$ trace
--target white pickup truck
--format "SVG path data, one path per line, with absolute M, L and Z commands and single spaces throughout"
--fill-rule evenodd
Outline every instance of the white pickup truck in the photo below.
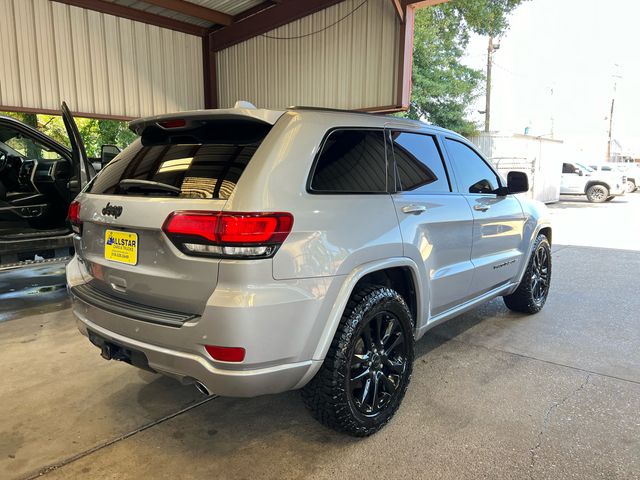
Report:
M 562 172 L 560 190 L 560 195 L 586 195 L 589 202 L 600 203 L 611 200 L 616 196 L 626 194 L 626 176 L 615 168 L 608 171 L 601 169 L 595 169 L 577 162 L 575 163 L 564 162 Z

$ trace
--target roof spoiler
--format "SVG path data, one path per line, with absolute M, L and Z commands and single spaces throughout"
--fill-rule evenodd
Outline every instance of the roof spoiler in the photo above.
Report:
M 254 108 L 241 108 L 206 110 L 201 110 L 175 113 L 143 118 L 134 120 L 129 123 L 129 128 L 138 135 L 143 136 L 144 132 L 150 127 L 176 131 L 180 129 L 185 130 L 193 129 L 211 121 L 240 120 L 266 124 L 271 126 L 281 117 L 284 111 L 258 109 Z M 247 106 L 242 104 L 243 107 Z

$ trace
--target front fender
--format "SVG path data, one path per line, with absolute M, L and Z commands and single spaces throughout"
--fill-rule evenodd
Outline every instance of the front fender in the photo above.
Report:
M 519 199 L 521 204 L 525 220 L 523 232 L 523 241 L 522 250 L 525 255 L 522 256 L 523 260 L 517 275 L 514 279 L 515 285 L 513 289 L 514 291 L 522 280 L 528 264 L 532 251 L 533 245 L 541 230 L 547 228 L 551 228 L 551 219 L 548 209 L 544 203 L 535 200 L 525 199 Z

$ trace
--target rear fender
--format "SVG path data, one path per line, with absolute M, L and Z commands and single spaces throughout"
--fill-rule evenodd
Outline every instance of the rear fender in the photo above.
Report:
M 334 277 L 334 284 L 329 288 L 338 292 L 327 295 L 325 305 L 329 310 L 327 314 L 323 307 L 318 318 L 326 318 L 325 326 L 318 341 L 317 346 L 312 358 L 319 361 L 314 363 L 314 367 L 309 371 L 301 381 L 299 386 L 306 384 L 315 374 L 320 367 L 329 349 L 342 316 L 352 292 L 360 279 L 367 275 L 376 271 L 397 267 L 408 267 L 412 273 L 416 290 L 417 302 L 416 306 L 417 316 L 416 322 L 418 326 L 425 310 L 424 299 L 424 287 L 418 273 L 418 268 L 414 261 L 405 257 L 397 257 L 366 263 L 356 268 L 347 276 Z M 336 301 L 331 302 L 332 297 Z
M 419 269 L 414 261 L 405 257 L 395 257 L 366 263 L 354 269 L 349 275 L 334 277 L 334 281 L 330 289 L 338 292 L 327 295 L 325 305 L 329 310 L 328 315 L 323 307 L 318 318 L 326 318 L 325 326 L 319 339 L 313 357 L 313 365 L 295 388 L 300 388 L 313 378 L 319 369 L 330 347 L 349 299 L 358 281 L 370 273 L 396 267 L 408 267 L 412 273 L 417 296 L 416 309 L 416 334 L 418 333 L 424 313 L 427 307 L 425 303 L 425 287 L 419 275 Z M 336 300 L 331 302 L 332 297 Z

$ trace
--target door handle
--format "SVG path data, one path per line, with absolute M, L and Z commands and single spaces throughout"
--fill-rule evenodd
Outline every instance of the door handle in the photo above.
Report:
M 406 214 L 413 214 L 418 215 L 426 211 L 427 210 L 426 206 L 422 205 L 419 205 L 411 204 L 401 208 L 402 212 Z
M 490 209 L 490 206 L 486 205 L 477 204 L 472 208 L 477 211 L 485 212 Z

